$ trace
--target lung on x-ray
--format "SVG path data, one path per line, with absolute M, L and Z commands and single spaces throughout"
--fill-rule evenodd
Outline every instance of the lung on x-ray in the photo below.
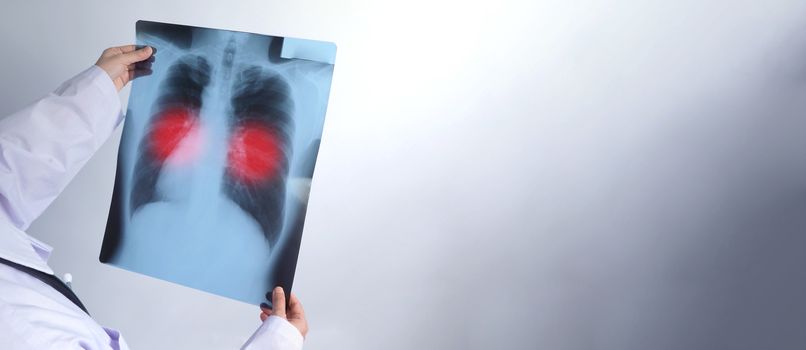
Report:
M 265 293 L 278 285 L 290 292 L 295 271 L 315 161 L 318 153 L 334 65 L 336 46 L 332 43 L 143 21 L 137 21 L 137 44 L 155 48 L 150 75 L 134 79 L 120 146 L 114 190 L 100 258 L 102 262 L 197 289 L 254 304 L 266 301 Z

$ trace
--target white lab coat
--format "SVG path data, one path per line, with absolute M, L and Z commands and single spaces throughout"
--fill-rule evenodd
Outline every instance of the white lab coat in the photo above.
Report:
M 20 111 L 0 120 L 0 257 L 53 275 L 47 261 L 52 248 L 23 232 L 61 192 L 78 171 L 111 134 L 123 119 L 119 96 L 109 76 L 97 66 L 93 66 L 63 84 L 53 92 Z M 129 349 L 119 331 L 103 327 L 56 290 L 32 276 L 0 263 L 0 349 Z M 302 349 L 303 339 L 298 330 L 284 319 L 274 316 L 267 319 L 241 349 Z

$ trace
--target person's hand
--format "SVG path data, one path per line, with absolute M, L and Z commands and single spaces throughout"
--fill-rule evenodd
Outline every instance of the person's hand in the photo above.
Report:
M 270 308 L 266 303 L 261 304 L 261 312 L 260 317 L 261 321 L 265 321 L 268 317 L 272 315 L 280 317 L 286 320 L 298 329 L 304 338 L 308 331 L 308 326 L 303 307 L 301 303 L 294 293 L 291 293 L 287 309 L 286 306 L 285 294 L 282 288 L 278 286 L 272 292 L 272 300 L 273 308 Z
M 147 75 L 151 73 L 150 64 L 153 60 L 152 56 L 154 52 L 153 48 L 147 46 L 139 49 L 134 45 L 125 45 L 127 46 L 114 47 L 104 50 L 100 57 L 95 64 L 101 68 L 109 75 L 118 91 L 119 91 L 130 81 L 142 75 Z

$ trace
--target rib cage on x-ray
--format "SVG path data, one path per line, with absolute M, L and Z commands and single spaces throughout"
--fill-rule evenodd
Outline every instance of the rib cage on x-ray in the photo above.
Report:
M 149 136 L 155 131 L 153 127 L 164 111 L 173 108 L 181 108 L 188 109 L 197 116 L 202 107 L 204 90 L 210 84 L 210 72 L 211 68 L 206 59 L 195 55 L 189 55 L 182 58 L 169 69 L 168 75 L 162 85 L 161 92 L 150 120 L 147 130 L 148 135 L 141 140 L 139 156 L 134 171 L 134 189 L 131 193 L 130 201 L 132 214 L 145 204 L 161 200 L 155 186 L 164 163 L 159 161 L 151 150 L 153 148 L 152 142 L 155 139 Z
M 168 76 L 161 86 L 161 91 L 147 128 L 147 135 L 141 140 L 140 151 L 134 173 L 134 187 L 130 200 L 132 216 L 139 208 L 149 203 L 162 200 L 156 184 L 163 169 L 163 162 L 159 160 L 154 151 L 153 127 L 166 111 L 178 108 L 186 110 L 196 119 L 201 113 L 206 91 L 212 80 L 221 79 L 223 84 L 231 83 L 231 95 L 228 115 L 220 116 L 227 118 L 230 134 L 242 127 L 258 125 L 271 131 L 279 142 L 282 156 L 277 165 L 276 175 L 264 182 L 246 183 L 237 179 L 230 167 L 225 171 L 222 192 L 246 212 L 253 216 L 271 245 L 276 244 L 283 224 L 286 179 L 288 174 L 293 128 L 293 104 L 289 85 L 281 75 L 260 66 L 232 67 L 232 44 L 225 54 L 218 76 L 213 71 L 206 58 L 196 55 L 188 55 L 179 59 L 169 70 Z
M 293 132 L 293 121 L 291 113 L 293 105 L 290 95 L 290 87 L 282 77 L 257 66 L 251 66 L 240 71 L 233 83 L 233 95 L 231 100 L 232 114 L 231 131 L 248 124 L 262 125 L 272 130 L 282 145 L 282 155 L 278 165 L 278 174 L 265 183 L 249 184 L 237 181 L 231 172 L 232 168 L 228 168 L 225 184 L 225 193 L 244 210 L 256 218 L 264 233 L 272 245 L 276 243 L 283 221 L 286 179 L 288 172 L 291 144 L 290 139 Z

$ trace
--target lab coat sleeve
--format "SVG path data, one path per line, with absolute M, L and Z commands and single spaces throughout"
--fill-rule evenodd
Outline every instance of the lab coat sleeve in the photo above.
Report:
M 241 350 L 301 350 L 303 345 L 303 337 L 299 331 L 285 319 L 275 316 L 270 316 L 263 323 L 242 347 Z
M 64 83 L 51 93 L 23 109 L 5 118 L 0 121 L 0 210 L 0 215 L 24 231 L 48 206 L 61 192 L 80 169 L 111 134 L 123 119 L 120 99 L 111 78 L 99 67 L 94 65 Z

